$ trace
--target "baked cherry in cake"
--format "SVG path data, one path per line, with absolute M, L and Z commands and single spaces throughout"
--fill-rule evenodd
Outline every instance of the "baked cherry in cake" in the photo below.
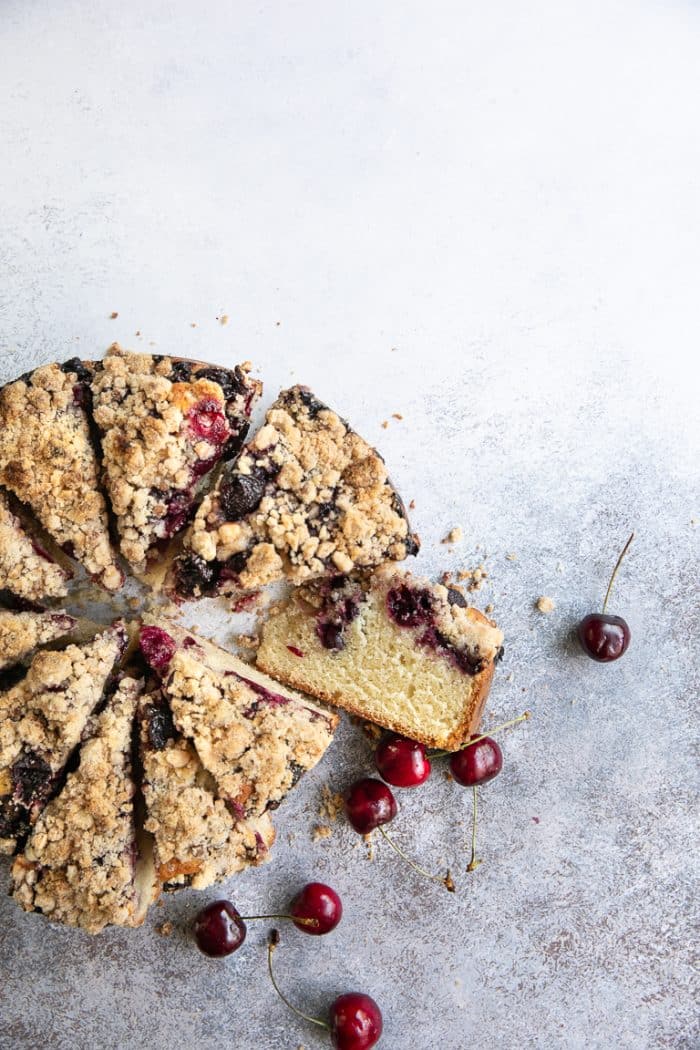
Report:
M 329 703 L 338 705 L 417 744 L 454 750 L 477 728 L 502 646 L 503 633 L 479 611 L 468 607 L 461 593 L 410 574 L 395 566 L 383 566 L 369 578 L 334 578 L 297 589 L 279 611 L 264 624 L 256 665 L 273 677 Z M 427 775 L 425 761 L 414 747 L 423 774 Z M 422 782 L 412 774 L 411 783 Z
M 305 387 L 297 386 L 282 392 L 267 414 L 265 424 L 243 450 L 237 462 L 223 472 L 213 492 L 204 498 L 185 541 L 185 551 L 176 565 L 170 588 L 181 598 L 257 589 L 282 577 L 296 583 L 378 565 L 387 560 L 399 561 L 417 552 L 418 542 L 410 532 L 405 508 L 389 480 L 382 458 L 334 412 L 325 406 Z
M 67 583 L 70 578 L 70 572 L 56 561 L 41 543 L 30 535 L 20 517 L 11 506 L 7 494 L 0 491 L 0 593 L 8 592 L 15 598 L 37 604 L 46 598 L 64 597 L 67 592 Z
M 120 538 L 120 551 L 135 570 L 142 571 L 156 544 L 172 538 L 189 523 L 204 480 L 218 462 L 235 454 L 245 441 L 252 408 L 262 385 L 248 376 L 249 365 L 226 369 L 184 360 L 125 351 L 115 344 L 96 368 L 91 387 L 95 421 L 100 431 L 104 479 Z
M 110 542 L 106 504 L 99 483 L 99 466 L 91 436 L 89 412 L 91 367 L 75 358 L 63 365 L 53 364 L 43 366 L 7 385 L 0 392 L 0 483 L 31 509 L 47 533 L 65 553 L 77 560 L 96 581 L 109 590 L 121 587 L 123 577 Z

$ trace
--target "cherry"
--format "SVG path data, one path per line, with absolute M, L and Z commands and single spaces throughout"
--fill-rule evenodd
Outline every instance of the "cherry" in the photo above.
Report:
M 330 1006 L 331 1036 L 333 1046 L 338 1050 L 369 1050 L 376 1045 L 382 1033 L 383 1024 L 381 1012 L 376 1002 L 369 995 L 353 992 L 339 996 Z
M 431 771 L 431 764 L 424 745 L 395 733 L 390 733 L 379 742 L 375 752 L 375 764 L 382 778 L 394 787 L 412 787 L 420 785 L 426 781 Z
M 473 735 L 469 743 L 451 756 L 449 765 L 453 778 L 463 786 L 475 786 L 486 783 L 495 777 L 501 771 L 503 764 L 503 756 L 502 751 L 497 741 L 490 737 L 479 736 Z
M 198 913 L 193 928 L 194 936 L 198 947 L 205 954 L 212 957 L 223 957 L 232 954 L 244 943 L 247 933 L 245 922 L 235 907 L 228 900 L 217 900 L 208 905 Z
M 177 648 L 175 640 L 164 630 L 155 626 L 143 626 L 140 631 L 139 642 L 142 653 L 149 666 L 159 674 L 163 673 L 168 666 Z
M 323 935 L 334 929 L 339 923 L 342 917 L 342 902 L 337 893 L 330 887 L 319 882 L 312 882 L 305 885 L 293 901 L 289 910 L 294 920 L 304 920 L 303 922 L 295 921 L 295 925 L 303 932 L 314 935 Z
M 214 445 L 220 445 L 226 442 L 231 433 L 229 425 L 219 403 L 213 400 L 202 400 L 192 407 L 188 416 L 191 427 L 195 435 Z
M 372 778 L 363 778 L 352 785 L 345 799 L 345 806 L 348 819 L 354 829 L 361 834 L 367 834 L 382 825 L 388 823 L 396 816 L 397 810 L 396 801 L 389 787 L 380 781 Z
M 610 579 L 601 612 L 588 614 L 579 623 L 577 632 L 582 648 L 590 658 L 598 662 L 611 662 L 620 658 L 628 648 L 631 638 L 630 628 L 622 617 L 607 614 L 606 609 L 611 590 L 622 561 L 634 537 L 632 533 L 620 554 Z

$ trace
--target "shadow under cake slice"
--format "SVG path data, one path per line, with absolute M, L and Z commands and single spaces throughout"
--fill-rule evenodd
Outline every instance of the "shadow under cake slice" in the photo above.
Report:
M 388 560 L 399 561 L 418 551 L 418 539 L 411 534 L 405 507 L 389 479 L 383 458 L 306 387 L 297 386 L 282 392 L 267 414 L 265 424 L 245 447 L 237 461 L 221 475 L 214 490 L 204 498 L 185 540 L 185 550 L 176 563 L 167 587 L 179 599 L 257 589 L 283 577 L 296 584 L 324 576 L 375 566 Z
M 119 536 L 121 553 L 137 572 L 143 572 L 155 545 L 171 539 L 189 523 L 202 487 L 202 483 L 219 462 L 236 454 L 247 436 L 252 408 L 261 390 L 261 383 L 248 375 L 249 363 L 227 369 L 177 358 L 125 351 L 115 343 L 96 367 L 91 386 L 94 420 L 100 432 L 104 479 Z
M 241 819 L 257 816 L 278 806 L 303 773 L 314 767 L 330 745 L 338 720 L 337 715 L 282 687 L 243 661 L 212 643 L 194 637 L 168 621 L 159 621 L 158 626 L 145 626 L 141 632 L 141 651 L 161 678 L 176 729 L 192 742 L 205 769 L 212 776 L 218 793 Z
M 127 676 L 120 681 L 113 697 L 94 721 L 87 739 L 81 744 L 78 769 L 69 774 L 62 790 L 46 807 L 34 827 L 22 853 L 14 860 L 12 895 L 25 911 L 39 911 L 53 921 L 83 928 L 90 933 L 98 933 L 107 925 L 140 926 L 156 894 L 154 880 L 140 880 L 134 804 L 136 793 L 132 765 L 134 718 L 143 683 Z
M 503 633 L 479 611 L 469 607 L 462 593 L 388 566 L 361 582 L 341 576 L 318 585 L 304 587 L 293 593 L 284 608 L 265 622 L 256 664 L 272 677 L 366 719 L 432 747 L 456 749 L 477 729 L 496 664 L 502 652 Z
M 88 411 L 90 368 L 77 358 L 62 364 L 50 364 L 38 368 L 0 390 L 0 483 L 30 508 L 46 531 L 64 552 L 81 563 L 92 578 L 109 590 L 117 590 L 123 582 L 123 575 L 116 562 L 109 535 L 107 509 L 99 484 L 99 465 L 91 437 Z
M 22 661 L 39 646 L 54 641 L 70 632 L 76 625 L 76 619 L 65 612 L 59 611 L 35 612 L 31 611 L 21 612 L 0 609 L 0 671 Z
M 29 535 L 18 515 L 14 513 L 6 494 L 0 491 L 0 592 L 7 591 L 16 597 L 28 602 L 38 603 L 47 598 L 64 597 L 67 593 L 67 585 L 70 575 L 35 538 Z
M 145 697 L 139 712 L 142 774 L 142 787 L 146 810 L 145 830 L 153 836 L 155 870 L 158 883 L 169 889 L 185 886 L 201 889 L 266 860 L 276 834 L 267 813 L 255 819 L 243 821 L 236 818 L 222 799 L 217 797 L 212 779 L 204 769 L 193 746 L 176 731 L 168 705 L 160 691 L 156 690 Z
M 101 703 L 112 678 L 113 670 L 125 647 L 126 631 L 119 622 L 84 645 L 70 645 L 61 650 L 41 651 L 34 658 L 24 678 L 5 692 L 0 693 L 0 853 L 12 853 L 34 824 L 46 805 L 93 712 Z

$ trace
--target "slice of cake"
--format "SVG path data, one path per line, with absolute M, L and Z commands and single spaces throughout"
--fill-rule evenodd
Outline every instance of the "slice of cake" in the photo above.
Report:
M 121 586 L 123 578 L 110 543 L 106 505 L 98 483 L 98 461 L 92 444 L 86 404 L 89 398 L 90 368 L 75 358 L 63 365 L 53 364 L 40 367 L 0 390 L 0 482 L 30 508 L 47 532 L 63 551 L 80 562 L 94 579 L 107 589 L 114 590 Z
M 10 689 L 0 694 L 0 853 L 12 853 L 42 812 L 84 730 L 90 716 L 103 699 L 115 665 L 126 645 L 126 633 L 121 623 L 100 633 L 93 641 L 83 645 L 70 645 L 61 651 L 41 651 L 35 656 L 25 677 Z
M 212 779 L 205 771 L 193 746 L 176 731 L 168 705 L 159 691 L 153 691 L 145 700 L 140 711 L 142 784 L 147 814 L 145 829 L 153 836 L 155 869 L 158 882 L 166 888 L 189 886 L 200 889 L 227 878 L 245 868 L 264 862 L 276 835 L 268 814 L 252 820 L 240 821 L 235 818 L 224 801 L 216 796 Z
M 40 602 L 45 598 L 65 597 L 67 591 L 67 582 L 70 576 L 37 541 L 26 532 L 20 519 L 11 508 L 6 494 L 0 492 L 0 592 L 7 591 L 18 598 L 35 603 Z
M 265 623 L 257 658 L 258 666 L 272 676 L 325 701 L 342 707 L 358 716 L 433 747 L 456 749 L 477 728 L 497 661 L 502 653 L 503 633 L 481 613 L 469 607 L 462 593 L 387 566 L 367 581 L 358 582 L 341 576 L 313 587 L 305 587 L 294 593 L 284 609 Z
M 203 480 L 222 458 L 233 456 L 241 447 L 247 434 L 252 407 L 260 392 L 261 384 L 248 376 L 249 364 L 226 369 L 184 360 L 125 351 L 115 344 L 96 368 L 92 384 L 93 414 L 101 435 L 104 480 L 116 520 L 121 552 L 135 570 L 141 572 L 156 542 L 170 539 L 189 523 Z
M 226 800 L 235 815 L 241 819 L 258 816 L 277 807 L 302 774 L 318 763 L 332 740 L 338 716 L 316 706 L 294 692 L 286 690 L 244 662 L 209 642 L 193 637 L 168 622 L 141 628 L 141 649 L 151 666 L 159 673 L 176 728 L 193 744 L 205 770 L 213 777 L 218 795 Z
M 88 739 L 81 745 L 79 767 L 69 775 L 59 795 L 49 802 L 34 827 L 23 853 L 15 859 L 12 869 L 12 896 L 26 911 L 40 911 L 52 921 L 81 927 L 94 935 L 109 925 L 140 926 L 155 895 L 153 879 L 141 886 L 137 877 L 137 835 L 134 814 L 135 787 L 132 768 L 132 748 L 135 711 L 143 683 L 128 677 L 123 679 L 105 709 L 96 717 Z
M 16 612 L 0 609 L 0 671 L 20 662 L 39 646 L 58 639 L 72 630 L 76 623 L 74 617 L 62 612 Z
M 399 561 L 418 551 L 418 540 L 411 534 L 405 508 L 390 481 L 382 457 L 305 387 L 297 386 L 281 393 L 256 436 L 246 445 L 236 463 L 223 472 L 214 490 L 204 498 L 185 541 L 185 551 L 176 563 L 170 590 L 180 598 L 257 589 L 284 576 L 294 584 L 340 572 L 375 566 L 388 560 Z

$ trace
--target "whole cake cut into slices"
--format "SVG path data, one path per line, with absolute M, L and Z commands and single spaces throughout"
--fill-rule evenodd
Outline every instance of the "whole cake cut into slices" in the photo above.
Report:
M 18 515 L 13 512 L 6 494 L 0 491 L 0 592 L 7 591 L 18 598 L 33 603 L 41 602 L 45 598 L 65 597 L 70 573 L 57 562 L 48 551 L 27 533 Z
M 306 387 L 298 386 L 282 392 L 267 414 L 265 424 L 243 450 L 236 463 L 222 473 L 214 490 L 204 498 L 185 541 L 185 550 L 176 563 L 170 588 L 179 599 L 257 589 L 284 576 L 294 584 L 336 573 L 375 566 L 388 560 L 399 561 L 418 551 L 418 539 L 411 534 L 405 508 L 390 481 L 382 458 L 334 412 L 325 406 Z
M 261 864 L 265 861 L 276 836 L 268 814 L 249 820 L 237 820 L 225 802 L 217 796 L 212 778 L 204 769 L 193 746 L 177 732 L 167 703 L 158 689 L 145 698 L 140 713 L 142 783 L 147 815 L 145 828 L 153 837 L 155 871 L 158 884 L 170 890 L 185 885 L 200 889 L 232 876 L 247 867 Z
M 156 626 L 145 626 L 141 632 L 141 651 L 160 677 L 176 729 L 192 742 L 205 770 L 213 777 L 218 795 L 225 799 L 238 819 L 253 818 L 277 807 L 302 774 L 318 763 L 332 740 L 338 716 L 285 689 L 233 655 L 166 622 Z
M 87 407 L 91 369 L 75 358 L 63 365 L 52 364 L 41 367 L 0 389 L 0 483 L 31 509 L 46 531 L 62 550 L 82 564 L 94 579 L 109 590 L 118 589 L 124 580 L 109 539 L 107 510 L 98 479 L 98 461 L 92 444 Z
M 147 857 L 140 867 L 134 809 L 136 792 L 132 766 L 134 718 L 143 683 L 127 676 L 121 681 L 107 706 L 96 718 L 80 751 L 78 768 L 69 775 L 60 793 L 47 805 L 33 829 L 22 854 L 15 859 L 12 869 L 14 899 L 27 911 L 39 911 L 53 921 L 82 928 L 96 934 L 109 924 L 135 926 L 142 924 L 150 903 L 155 899 L 156 886 Z
M 221 459 L 229 458 L 239 450 L 247 435 L 252 407 L 260 392 L 262 384 L 248 375 L 249 363 L 227 369 L 181 359 L 125 351 L 116 344 L 109 349 L 104 360 L 96 365 L 91 388 L 94 418 L 101 435 L 104 480 L 116 520 L 121 552 L 134 569 L 142 572 L 156 542 L 171 539 L 190 521 L 203 480 Z
M 496 664 L 502 653 L 503 633 L 479 611 L 469 607 L 461 591 L 433 583 L 388 566 L 361 582 L 341 576 L 296 590 L 284 608 L 265 623 L 256 664 L 271 676 L 384 727 L 431 746 L 450 750 L 458 748 L 477 728 Z
M 22 661 L 39 646 L 54 641 L 70 632 L 76 624 L 76 619 L 64 612 L 17 612 L 0 609 L 0 672 Z M 2 680 L 0 676 L 0 690 L 2 687 Z
M 0 853 L 12 853 L 36 821 L 53 792 L 68 760 L 79 742 L 90 716 L 104 698 L 116 663 L 126 645 L 126 632 L 122 624 L 116 624 L 85 645 L 70 645 L 59 651 L 41 650 L 34 658 L 25 677 L 5 692 L 0 693 Z

